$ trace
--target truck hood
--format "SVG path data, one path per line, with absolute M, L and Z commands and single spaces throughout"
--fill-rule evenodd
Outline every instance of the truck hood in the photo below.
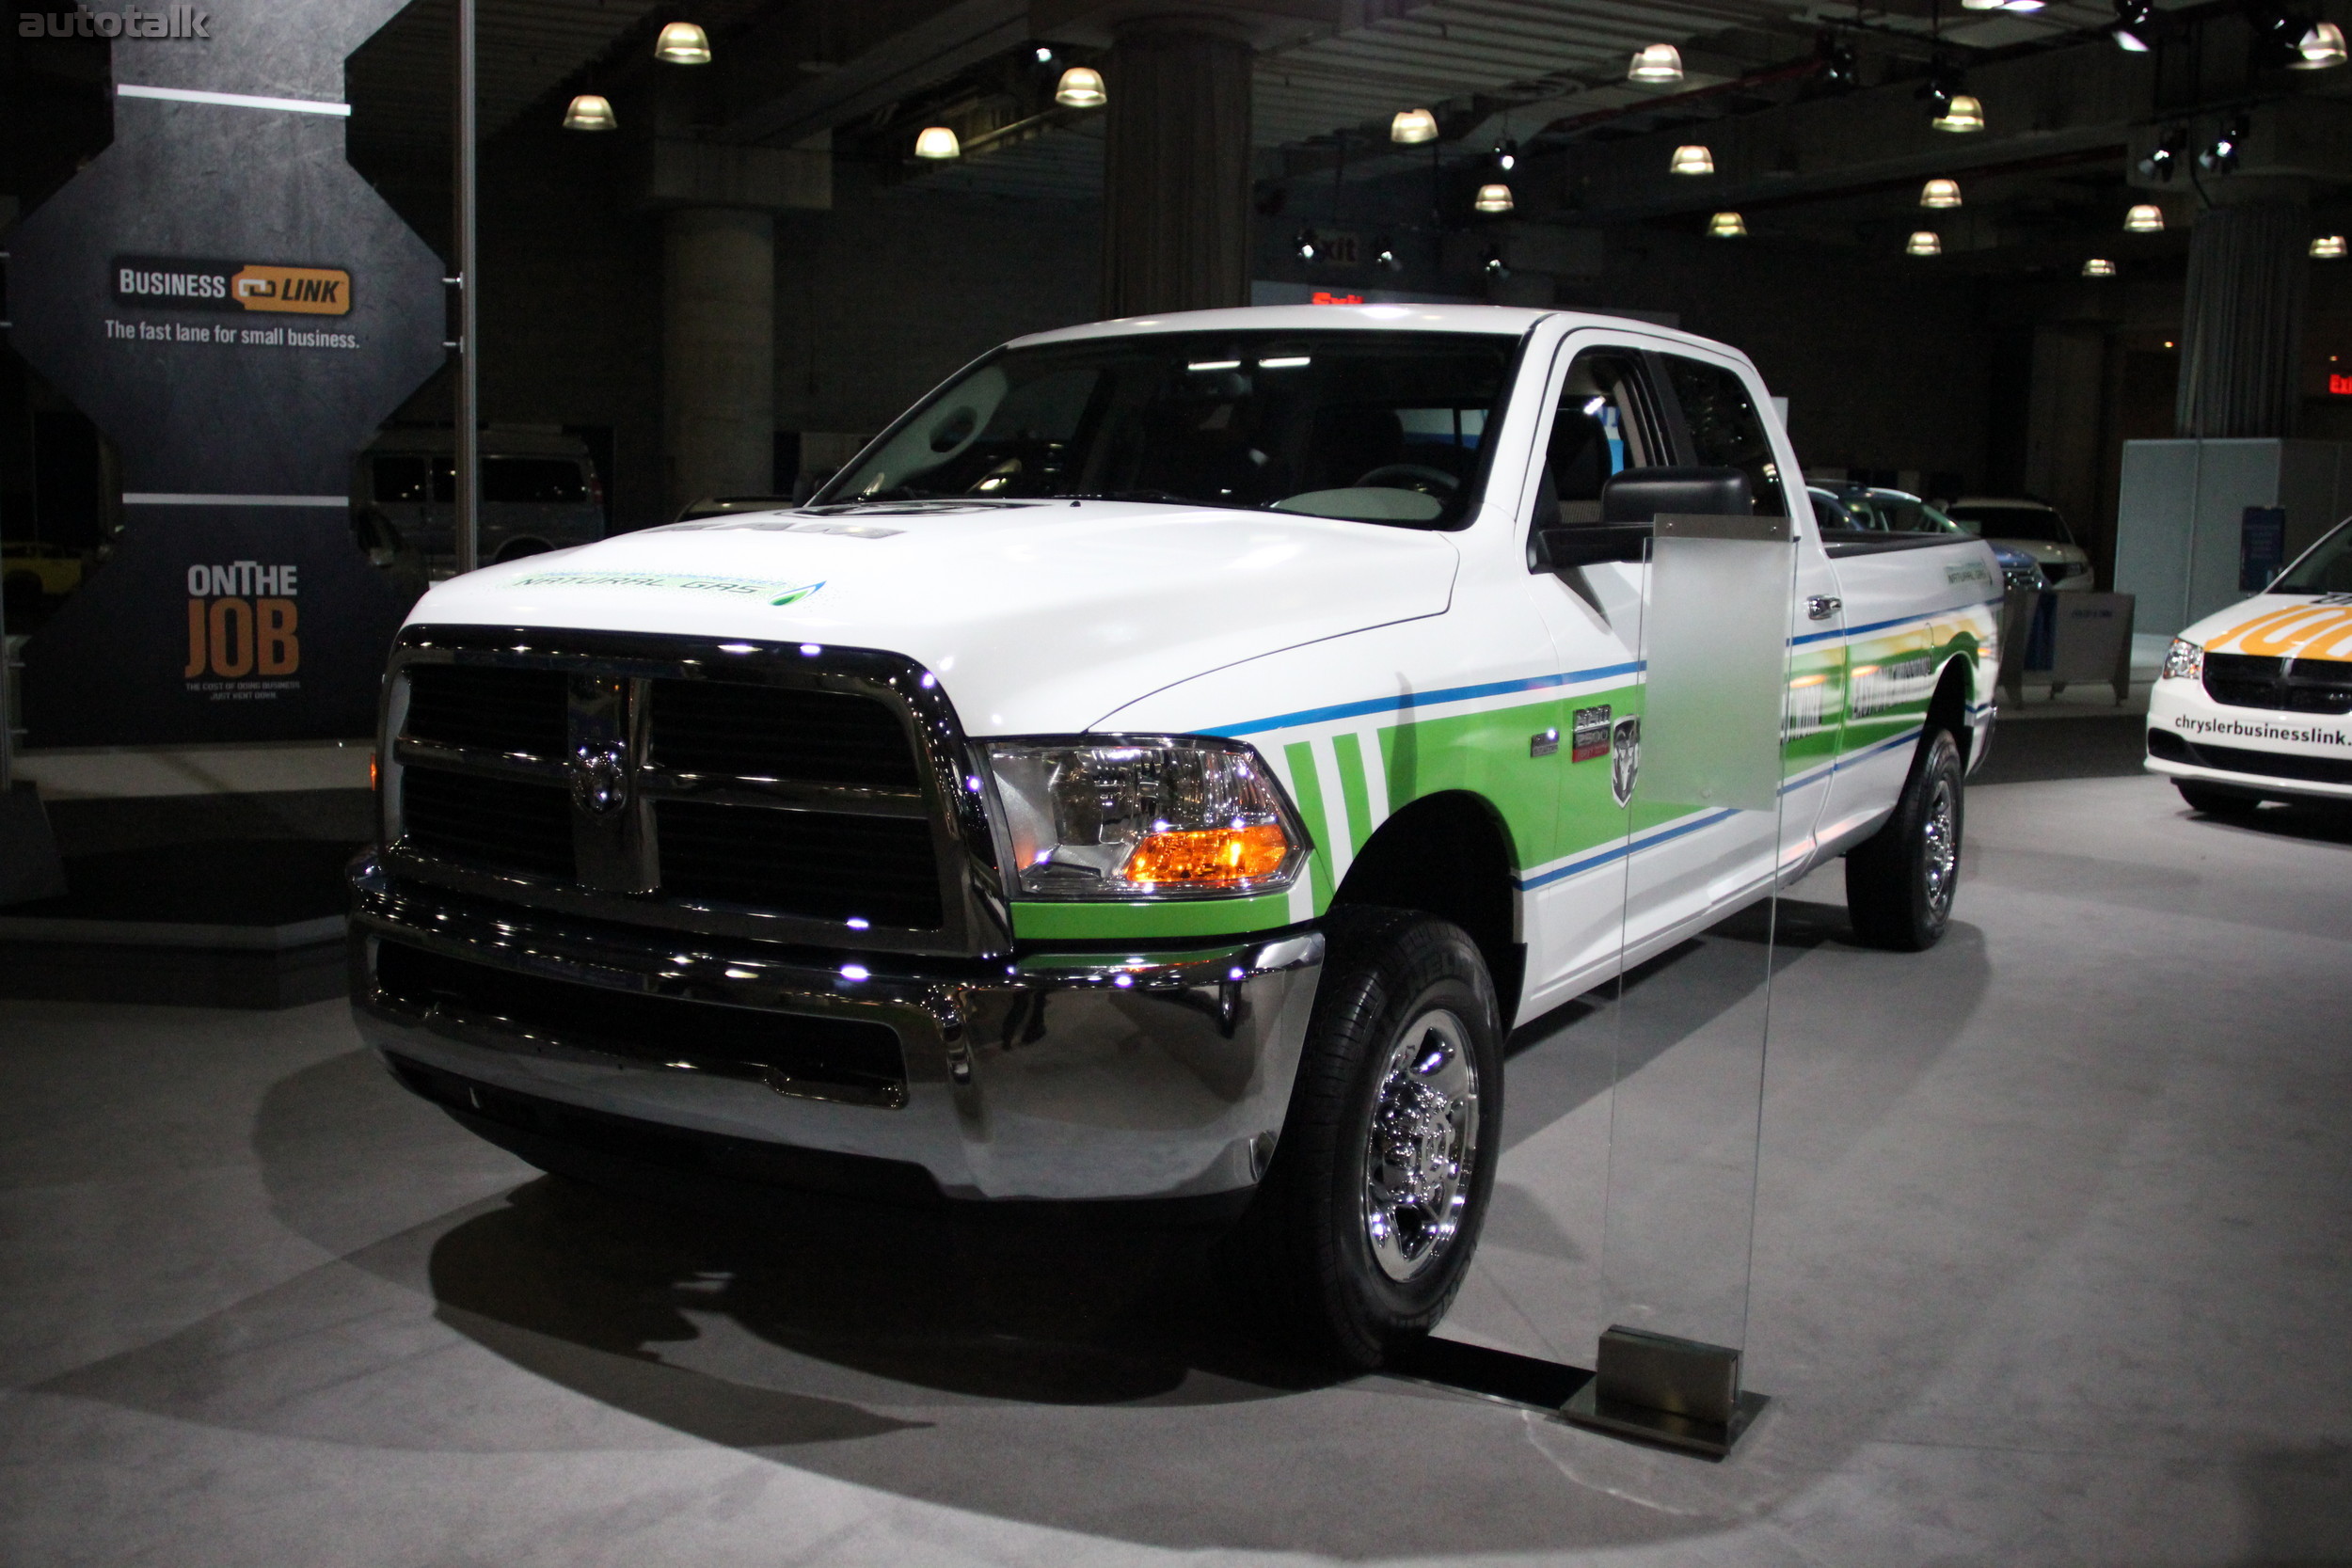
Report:
M 975 736 L 1075 732 L 1161 687 L 1292 646 L 1446 610 L 1460 557 L 1443 534 L 1309 516 L 1115 501 L 867 504 L 747 515 L 672 525 L 481 570 L 437 586 L 410 612 L 409 623 L 616 630 L 854 646 L 900 653 L 936 673 Z
M 2244 600 L 2196 622 L 2177 635 L 2201 645 L 2209 653 L 2352 662 L 2352 606 L 2338 602 L 2342 595 L 2265 594 Z

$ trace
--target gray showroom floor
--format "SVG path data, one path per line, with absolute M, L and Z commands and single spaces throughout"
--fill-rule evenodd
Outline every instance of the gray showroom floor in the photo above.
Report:
M 2189 817 L 2161 782 L 2134 777 L 1990 785 L 1972 792 L 1970 864 L 1956 930 L 1924 958 L 1860 951 L 1841 941 L 1835 879 L 1812 880 L 1785 904 L 1764 1120 L 1748 1380 L 1775 1402 L 1737 1456 L 1717 1466 L 1620 1445 L 1526 1412 L 1385 1377 L 1315 1387 L 1226 1343 L 1190 1282 L 1189 1241 L 831 1211 L 763 1235 L 569 1192 L 477 1141 L 390 1085 L 332 1004 L 279 1014 L 0 1003 L 0 1562 L 48 1565 L 960 1563 L 1386 1559 L 1768 1564 L 2352 1563 L 2352 830 L 2276 811 L 2250 827 Z M 1584 1361 L 1605 1301 L 1595 1260 L 1606 1157 L 1608 1032 L 1587 1011 L 1554 1021 L 1514 1057 L 1510 1144 L 1486 1248 L 1450 1332 Z

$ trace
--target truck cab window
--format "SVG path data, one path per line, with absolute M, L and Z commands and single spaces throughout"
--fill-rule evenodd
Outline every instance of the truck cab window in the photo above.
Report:
M 1533 524 L 1537 527 L 1598 523 L 1602 487 L 1609 478 L 1629 468 L 1668 465 L 1672 461 L 1653 399 L 1649 398 L 1638 357 L 1625 350 L 1580 354 L 1571 367 L 1554 413 L 1537 482 Z
M 1703 467 L 1737 467 L 1747 475 L 1756 515 L 1786 515 L 1788 509 L 1766 425 L 1740 375 L 1727 369 L 1676 355 L 1661 356 L 1668 380 L 1680 407 L 1692 450 L 1692 462 Z

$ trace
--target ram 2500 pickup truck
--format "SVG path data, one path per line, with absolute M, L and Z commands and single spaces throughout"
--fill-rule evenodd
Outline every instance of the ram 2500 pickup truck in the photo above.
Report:
M 425 594 L 396 642 L 383 700 L 381 844 L 354 865 L 358 1023 L 405 1084 L 546 1169 L 624 1184 L 713 1179 L 914 1200 L 1232 1199 L 1238 1247 L 1298 1336 L 1343 1365 L 1367 1366 L 1437 1323 L 1464 1275 L 1501 1151 L 1504 1034 L 1840 854 L 1856 933 L 1886 947 L 1924 948 L 1948 922 L 1961 848 L 1963 780 L 1990 740 L 2000 573 L 1981 541 L 1823 528 L 1755 368 L 1721 343 L 1618 319 L 1520 309 L 1367 306 L 1227 310 L 1112 322 L 1024 338 L 980 358 L 915 406 L 801 508 L 689 521 L 469 574 Z M 1658 516 L 1763 518 L 1792 551 L 1780 812 L 1693 811 L 1639 798 L 1643 617 Z

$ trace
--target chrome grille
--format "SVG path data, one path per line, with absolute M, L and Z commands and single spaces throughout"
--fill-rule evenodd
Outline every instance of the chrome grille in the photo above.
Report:
M 970 760 L 952 709 L 929 675 L 900 656 L 868 651 L 571 631 L 409 627 L 395 652 L 388 696 L 386 867 L 396 875 L 535 907 L 665 927 L 847 947 L 981 956 L 1009 949 L 1009 930 L 982 800 L 965 785 Z

